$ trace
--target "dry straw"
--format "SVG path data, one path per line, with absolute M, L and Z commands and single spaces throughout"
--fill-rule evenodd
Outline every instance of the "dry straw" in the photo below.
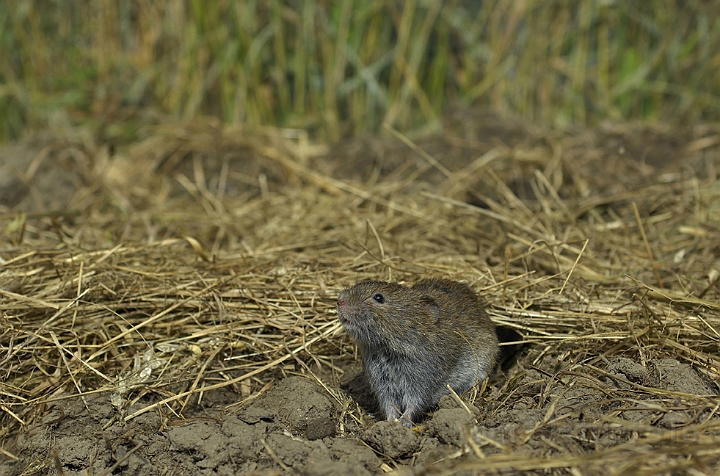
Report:
M 69 208 L 82 212 L 78 218 L 36 217 L 3 213 L 0 276 L 0 439 L 8 438 L 35 420 L 45 404 L 100 392 L 117 403 L 117 418 L 126 422 L 149 410 L 181 416 L 185 407 L 220 387 L 233 387 L 240 401 L 251 398 L 282 374 L 310 368 L 340 371 L 335 359 L 355 352 L 336 319 L 334 301 L 339 289 L 367 277 L 412 281 L 422 276 L 445 276 L 465 281 L 487 298 L 493 320 L 516 331 L 532 349 L 518 365 L 527 369 L 550 354 L 572 365 L 547 381 L 566 386 L 583 380 L 604 389 L 604 361 L 620 355 L 645 364 L 653 358 L 670 356 L 693 366 L 710 382 L 720 379 L 720 304 L 718 243 L 720 214 L 720 186 L 707 171 L 718 164 L 717 145 L 702 138 L 719 136 L 711 130 L 679 151 L 685 164 L 705 165 L 704 175 L 681 170 L 657 177 L 638 164 L 635 170 L 647 184 L 634 187 L 583 175 L 584 160 L 600 151 L 587 136 L 543 136 L 551 153 L 539 153 L 537 146 L 492 146 L 463 168 L 442 169 L 421 155 L 409 158 L 402 174 L 370 184 L 332 178 L 322 165 L 323 150 L 276 130 L 263 130 L 249 138 L 241 129 L 202 124 L 162 128 L 109 162 L 101 160 L 103 147 L 81 146 L 93 166 L 86 171 L 87 188 L 78 191 Z M 628 381 L 617 399 L 661 401 L 662 408 L 696 409 L 701 417 L 679 430 L 645 427 L 607 413 L 602 423 L 638 435 L 639 440 L 581 455 L 561 445 L 559 458 L 525 457 L 486 436 L 469 435 L 467 450 L 480 458 L 483 470 L 557 471 L 583 467 L 593 472 L 608 464 L 621 473 L 685 468 L 689 457 L 718 462 L 718 398 L 711 395 L 690 395 Z M 508 187 L 526 168 L 532 200 Z M 244 170 L 233 169 L 228 152 L 245 150 Z M 538 425 L 560 425 L 554 407 Z M 512 371 L 504 387 L 508 399 L 514 391 Z M 263 166 L 253 180 L 247 169 L 252 164 Z M 483 207 L 468 204 L 467 197 L 482 199 Z M 463 459 L 464 468 L 480 470 Z M 81 147 L 69 141 L 58 147 Z M 417 177 L 435 182 L 431 188 Z

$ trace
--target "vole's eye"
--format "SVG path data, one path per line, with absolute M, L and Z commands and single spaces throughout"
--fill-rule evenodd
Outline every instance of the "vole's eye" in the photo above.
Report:
M 385 299 L 383 295 L 379 293 L 378 293 L 374 295 L 373 298 L 377 303 L 383 304 L 385 301 Z

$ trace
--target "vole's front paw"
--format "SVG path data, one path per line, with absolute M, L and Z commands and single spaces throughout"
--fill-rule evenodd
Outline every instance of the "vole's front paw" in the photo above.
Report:
M 400 417 L 399 419 L 402 424 L 406 427 L 411 429 L 414 425 L 412 418 L 413 417 L 415 413 L 415 409 L 413 408 L 408 408 Z
M 414 425 L 414 423 L 410 420 L 404 417 L 404 416 L 399 419 L 399 420 L 404 426 L 408 428 L 412 428 Z
M 404 426 L 408 428 L 412 428 L 414 425 L 412 421 L 406 418 L 404 417 L 406 416 L 401 416 L 400 418 L 394 417 L 385 419 L 387 420 L 385 421 L 396 423 L 400 423 Z

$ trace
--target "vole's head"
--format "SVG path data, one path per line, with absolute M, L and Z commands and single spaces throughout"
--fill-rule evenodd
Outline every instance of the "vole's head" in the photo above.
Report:
M 339 319 L 350 336 L 359 344 L 366 347 L 371 347 L 387 345 L 394 346 L 398 350 L 406 344 L 421 339 L 427 327 L 439 319 L 439 307 L 432 298 L 399 284 L 380 281 L 363 281 L 341 292 L 338 298 L 337 305 Z

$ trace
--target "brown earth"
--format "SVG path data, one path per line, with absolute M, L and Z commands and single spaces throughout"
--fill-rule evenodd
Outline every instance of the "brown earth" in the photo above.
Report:
M 666 398 L 645 398 L 625 407 L 622 398 L 631 398 L 639 385 L 691 395 L 718 395 L 717 385 L 704 379 L 690 366 L 671 359 L 655 359 L 644 366 L 627 358 L 615 358 L 592 369 L 545 356 L 535 367 L 513 367 L 513 386 L 495 387 L 462 408 L 448 396 L 442 399 L 439 408 L 412 430 L 396 422 L 377 422 L 369 416 L 358 422 L 347 418 L 339 428 L 343 407 L 333 393 L 344 387 L 335 381 L 331 392 L 306 375 L 284 377 L 244 408 L 228 410 L 227 406 L 239 397 L 230 392 L 205 398 L 202 404 L 185 412 L 185 420 L 169 421 L 158 412 L 144 413 L 125 425 L 111 424 L 115 411 L 105 394 L 45 406 L 41 417 L 19 435 L 13 450 L 23 458 L 18 463 L 3 463 L 3 474 L 34 474 L 33 468 L 52 454 L 67 475 L 100 474 L 113 467 L 112 474 L 134 475 L 177 474 L 229 475 L 254 473 L 347 474 L 376 474 L 394 468 L 413 474 L 435 474 L 511 448 L 521 454 L 551 457 L 567 447 L 577 455 L 603 447 L 632 444 L 636 437 L 630 429 L 602 420 L 611 408 L 618 419 L 629 420 L 639 429 L 653 426 L 666 429 L 680 429 L 712 418 L 716 407 L 709 405 L 688 406 L 678 401 L 675 409 L 666 410 Z M 602 462 L 598 461 L 593 469 L 600 475 Z M 526 361 L 538 353 L 530 351 L 522 360 Z M 145 405 L 137 404 L 129 409 L 131 413 Z M 693 434 L 682 436 L 692 443 Z

